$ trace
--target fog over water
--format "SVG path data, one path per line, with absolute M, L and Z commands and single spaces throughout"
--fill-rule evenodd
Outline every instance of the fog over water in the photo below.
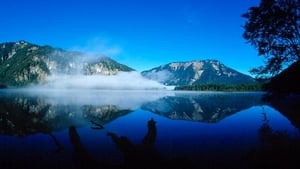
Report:
M 45 83 L 34 87 L 53 89 L 107 89 L 112 90 L 116 89 L 125 90 L 145 90 L 154 89 L 158 90 L 165 89 L 172 90 L 175 88 L 172 86 L 166 86 L 156 81 L 147 79 L 143 77 L 140 73 L 136 72 L 118 72 L 118 74 L 109 76 L 105 75 L 84 75 L 80 74 L 72 75 L 52 75 L 47 78 Z
M 80 106 L 89 105 L 96 106 L 111 105 L 115 105 L 121 109 L 129 109 L 134 110 L 139 108 L 145 103 L 153 101 L 168 96 L 175 96 L 175 91 L 161 90 L 113 90 L 91 89 L 64 89 L 52 88 L 48 89 L 44 88 L 33 87 L 31 88 L 20 89 L 6 90 L 8 92 L 2 91 L 2 95 L 5 96 L 5 92 L 8 96 L 20 96 L 18 95 L 34 98 L 41 98 L 48 103 L 54 105 L 73 105 Z

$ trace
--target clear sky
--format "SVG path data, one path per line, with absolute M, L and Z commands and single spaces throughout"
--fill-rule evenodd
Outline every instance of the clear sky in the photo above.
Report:
M 24 40 L 41 45 L 49 45 L 69 50 L 76 50 L 93 53 L 103 53 L 110 57 L 139 71 L 145 70 L 174 61 L 184 61 L 208 59 L 217 59 L 226 65 L 248 75 L 249 69 L 263 64 L 263 58 L 258 56 L 256 51 L 251 45 L 246 43 L 242 36 L 245 19 L 240 16 L 250 7 L 259 5 L 259 0 L 1 0 L 0 42 Z

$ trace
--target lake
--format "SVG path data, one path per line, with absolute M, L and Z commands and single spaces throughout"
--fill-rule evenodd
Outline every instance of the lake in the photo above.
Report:
M 298 103 L 287 104 L 283 102 L 262 102 L 263 93 L 255 92 L 201 92 L 122 90 L 45 90 L 8 89 L 0 91 L 0 169 L 29 168 L 47 168 L 51 169 L 70 168 L 291 168 L 298 163 L 295 153 L 299 154 L 299 118 L 295 111 L 299 112 Z

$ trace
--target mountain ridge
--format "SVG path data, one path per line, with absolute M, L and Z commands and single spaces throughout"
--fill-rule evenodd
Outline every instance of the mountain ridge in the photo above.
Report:
M 174 85 L 178 86 L 185 85 L 194 85 L 214 83 L 215 84 L 244 84 L 255 83 L 255 80 L 250 76 L 244 74 L 224 65 L 224 64 L 217 60 L 213 59 L 207 59 L 203 60 L 198 60 L 178 62 L 172 62 L 165 64 L 159 66 L 142 72 L 142 75 L 150 79 L 158 81 L 166 85 Z
M 114 75 L 121 71 L 127 72 L 134 71 L 134 69 L 120 63 L 108 57 L 101 55 L 87 57 L 87 54 L 80 52 L 72 51 L 68 51 L 58 48 L 54 48 L 47 45 L 41 46 L 27 42 L 22 40 L 22 41 L 2 43 L 0 45 L 0 84 L 4 84 L 8 86 L 24 86 L 32 83 L 36 84 L 44 81 L 49 76 L 55 74 L 67 74 L 71 75 L 80 73 L 86 75 L 92 75 L 96 74 L 107 75 Z
M 55 48 L 48 45 L 41 46 L 22 40 L 21 41 L 0 43 L 0 87 L 11 86 L 19 87 L 20 86 L 25 86 L 29 84 L 36 84 L 43 83 L 49 76 L 57 74 L 70 75 L 74 75 L 79 74 L 88 76 L 89 75 L 106 75 L 108 76 L 115 75 L 119 72 L 128 72 L 135 71 L 134 69 L 126 65 L 120 63 L 104 55 L 95 55 L 91 56 L 85 53 L 76 51 L 69 51 L 59 48 Z M 165 85 L 179 86 L 188 85 L 211 84 L 244 84 L 255 83 L 255 80 L 251 77 L 226 66 L 216 59 L 208 59 L 204 60 L 180 61 L 164 64 L 141 72 L 141 75 L 146 78 L 152 80 L 157 81 Z

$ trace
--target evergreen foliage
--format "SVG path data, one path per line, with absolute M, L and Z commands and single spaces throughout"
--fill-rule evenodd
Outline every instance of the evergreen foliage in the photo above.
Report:
M 183 90 L 200 91 L 262 91 L 263 89 L 263 88 L 262 84 L 256 83 L 258 84 L 241 84 L 235 85 L 217 84 L 211 84 L 193 85 L 181 86 L 175 87 L 175 90 Z

